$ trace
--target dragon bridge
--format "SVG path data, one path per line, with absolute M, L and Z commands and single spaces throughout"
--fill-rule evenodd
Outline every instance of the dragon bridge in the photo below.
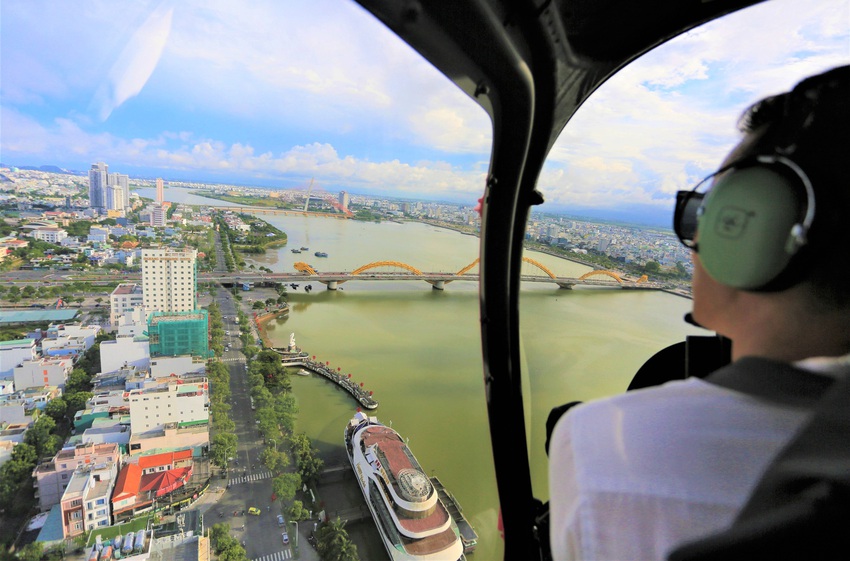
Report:
M 321 281 L 333 290 L 339 285 L 372 269 L 383 267 L 390 267 L 403 269 L 418 277 L 425 277 L 424 280 L 438 289 L 442 289 L 444 285 L 458 278 L 452 279 L 432 278 L 441 274 L 425 273 L 415 267 L 399 261 L 377 261 L 361 266 L 348 273 L 341 273 L 330 275 L 336 278 Z M 578 281 L 583 281 L 595 276 L 607 276 L 614 280 L 625 288 L 640 284 L 651 284 L 645 274 L 631 284 L 615 272 L 604 270 L 595 270 L 585 273 L 577 279 L 566 279 L 560 278 L 551 270 L 541 263 L 528 257 L 523 257 L 522 261 L 531 265 L 541 271 L 563 288 L 571 288 Z M 297 271 L 311 275 L 318 275 L 320 273 L 304 262 L 295 262 L 294 267 Z M 480 259 L 476 258 L 468 265 L 452 275 L 447 276 L 461 277 L 480 264 Z
M 536 267 L 548 275 L 551 279 L 556 279 L 557 277 L 551 270 L 541 263 L 528 257 L 523 257 L 522 261 L 530 264 Z M 466 273 L 473 268 L 479 264 L 481 258 L 476 258 L 474 261 L 456 273 L 454 275 L 462 275 Z
M 621 284 L 625 281 L 617 274 L 613 272 L 605 270 L 596 270 L 583 274 L 578 280 L 585 280 L 592 276 L 601 275 L 608 276 L 612 278 Z
M 352 271 L 350 274 L 354 276 L 371 269 L 381 267 L 395 267 L 404 269 L 416 275 L 422 276 L 422 271 L 408 264 L 396 261 L 380 261 L 378 262 L 374 262 L 360 267 Z

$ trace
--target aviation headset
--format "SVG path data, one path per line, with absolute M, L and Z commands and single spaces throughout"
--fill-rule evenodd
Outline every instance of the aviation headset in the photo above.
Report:
M 824 159 L 820 149 L 807 140 L 805 149 L 799 142 L 815 135 L 841 135 L 836 148 L 847 142 L 845 125 L 838 121 L 847 117 L 847 89 L 850 82 L 850 65 L 844 65 L 804 80 L 788 93 L 763 100 L 750 108 L 741 119 L 753 125 L 760 121 L 760 110 L 766 108 L 766 115 L 776 115 L 768 132 L 773 142 L 761 154 L 747 157 L 725 166 L 701 182 L 692 190 L 678 192 L 674 219 L 674 229 L 682 243 L 699 254 L 701 265 L 716 282 L 739 289 L 755 291 L 783 290 L 802 279 L 806 259 L 813 251 L 809 237 L 815 217 L 815 189 L 802 163 L 817 155 L 811 164 Z M 707 194 L 698 190 L 713 179 L 713 185 Z M 830 165 L 837 165 L 834 151 Z M 819 105 L 827 112 L 819 117 Z M 842 227 L 836 223 L 829 228 Z M 781 110 L 777 115 L 772 108 Z
M 751 156 L 722 168 L 701 182 L 693 190 L 678 192 L 674 226 L 681 241 L 699 254 L 701 265 L 714 280 L 724 285 L 746 290 L 772 290 L 789 286 L 789 280 L 796 278 L 792 263 L 808 242 L 808 233 L 815 216 L 815 196 L 811 182 L 801 167 L 790 158 L 779 154 Z M 697 190 L 711 179 L 715 182 L 707 194 Z

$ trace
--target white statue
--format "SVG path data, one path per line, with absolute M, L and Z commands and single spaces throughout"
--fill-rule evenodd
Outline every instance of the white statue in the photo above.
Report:
M 296 347 L 295 336 L 294 332 L 290 334 L 289 345 L 289 350 L 291 351 L 295 349 Z

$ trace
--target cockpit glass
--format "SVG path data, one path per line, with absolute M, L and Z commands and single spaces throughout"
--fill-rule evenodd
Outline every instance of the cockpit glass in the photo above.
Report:
M 0 290 L 3 305 L 20 302 L 20 263 L 57 286 L 94 278 L 101 287 L 142 281 L 141 249 L 152 247 L 197 249 L 197 307 L 217 310 L 209 341 L 214 363 L 229 372 L 231 398 L 213 411 L 232 420 L 227 431 L 212 425 L 210 457 L 227 432 L 237 437 L 222 458 L 226 489 L 215 501 L 228 524 L 237 502 L 262 512 L 237 533 L 250 559 L 265 558 L 307 537 L 319 516 L 342 519 L 361 559 L 382 559 L 387 547 L 366 504 L 388 490 L 380 486 L 363 495 L 349 427 L 358 409 L 397 433 L 405 454 L 374 450 L 362 455 L 376 473 L 400 460 L 429 478 L 405 472 L 405 494 L 418 497 L 429 484 L 446 490 L 443 503 L 461 508 L 471 559 L 499 559 L 503 548 L 482 371 L 478 288 L 479 208 L 491 159 L 492 125 L 484 110 L 370 14 L 350 0 L 228 2 L 188 1 L 75 3 L 3 1 L 0 5 L 0 108 L 2 115 L 0 186 L 0 241 L 15 236 L 25 224 L 47 218 L 73 239 L 32 250 L 12 249 L 0 269 L 17 288 Z M 623 392 L 637 369 L 655 352 L 699 330 L 681 320 L 689 310 L 690 257 L 670 229 L 675 195 L 712 171 L 735 141 L 734 119 L 751 101 L 848 58 L 848 2 L 776 0 L 702 27 L 643 57 L 612 77 L 586 102 L 555 144 L 537 185 L 547 201 L 531 211 L 526 232 L 519 320 L 535 495 L 546 500 L 545 420 L 555 405 Z M 281 474 L 296 470 L 296 435 L 307 435 L 323 469 L 289 500 Z M 81 286 L 66 294 L 90 305 L 86 317 L 118 332 L 109 293 L 92 294 Z M 126 195 L 118 177 L 92 192 L 92 172 L 128 177 Z M 145 287 L 151 294 L 190 288 L 164 283 Z M 274 373 L 280 356 L 288 359 L 285 378 Z M 284 515 L 284 531 L 266 510 Z M 292 500 L 300 500 L 303 510 L 293 518 Z

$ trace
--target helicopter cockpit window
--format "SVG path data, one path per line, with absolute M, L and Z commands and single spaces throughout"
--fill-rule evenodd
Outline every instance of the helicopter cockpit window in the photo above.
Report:
M 218 432 L 236 434 L 226 453 L 229 488 L 214 507 L 229 516 L 244 495 L 263 515 L 233 529 L 252 560 L 280 552 L 278 525 L 265 509 L 285 514 L 291 543 L 304 542 L 318 517 L 343 520 L 361 559 L 379 559 L 387 554 L 347 457 L 343 431 L 359 408 L 399 433 L 427 478 L 435 477 L 457 501 L 478 537 L 476 555 L 483 560 L 499 557 L 498 510 L 483 388 L 477 281 L 479 215 L 475 208 L 484 186 L 490 155 L 491 125 L 485 111 L 370 14 L 350 0 L 308 2 L 91 4 L 84 9 L 51 2 L 2 3 L 2 162 L 0 204 L 15 211 L 42 192 L 76 221 L 99 222 L 109 230 L 94 250 L 85 233 L 72 232 L 94 255 L 74 265 L 94 275 L 103 259 L 113 263 L 137 247 L 190 245 L 198 250 L 198 305 L 221 307 L 212 350 L 230 373 L 231 398 L 222 407 L 235 425 L 231 432 L 212 425 L 213 456 L 228 442 Z M 323 473 L 293 497 L 281 498 L 281 474 L 296 471 L 292 434 L 306 434 L 323 462 Z M 113 200 L 121 184 L 103 200 L 90 200 L 90 169 L 128 178 L 128 201 Z M 296 352 L 285 381 L 269 375 L 266 348 Z M 300 529 L 289 522 L 293 499 L 302 503 Z M 272 411 L 293 410 L 298 410 L 282 430 Z M 144 286 L 145 297 L 166 291 L 165 284 Z M 413 494 L 429 482 L 408 476 Z M 129 283 L 143 279 L 128 266 Z
M 691 335 L 713 335 L 682 320 L 691 309 L 690 286 L 692 267 L 689 254 L 671 230 L 676 191 L 693 187 L 715 170 L 737 140 L 736 119 L 749 104 L 771 93 L 787 90 L 803 77 L 845 62 L 848 57 L 848 3 L 841 1 L 827 3 L 778 1 L 761 4 L 719 19 L 678 37 L 637 59 L 603 84 L 568 123 L 550 154 L 537 185 L 547 202 L 533 209 L 527 227 L 523 273 L 538 282 L 524 282 L 521 298 L 521 325 L 524 359 L 530 391 L 531 463 L 535 496 L 548 499 L 548 464 L 545 452 L 546 420 L 551 408 L 570 402 L 585 401 L 626 391 L 637 370 L 658 351 Z

